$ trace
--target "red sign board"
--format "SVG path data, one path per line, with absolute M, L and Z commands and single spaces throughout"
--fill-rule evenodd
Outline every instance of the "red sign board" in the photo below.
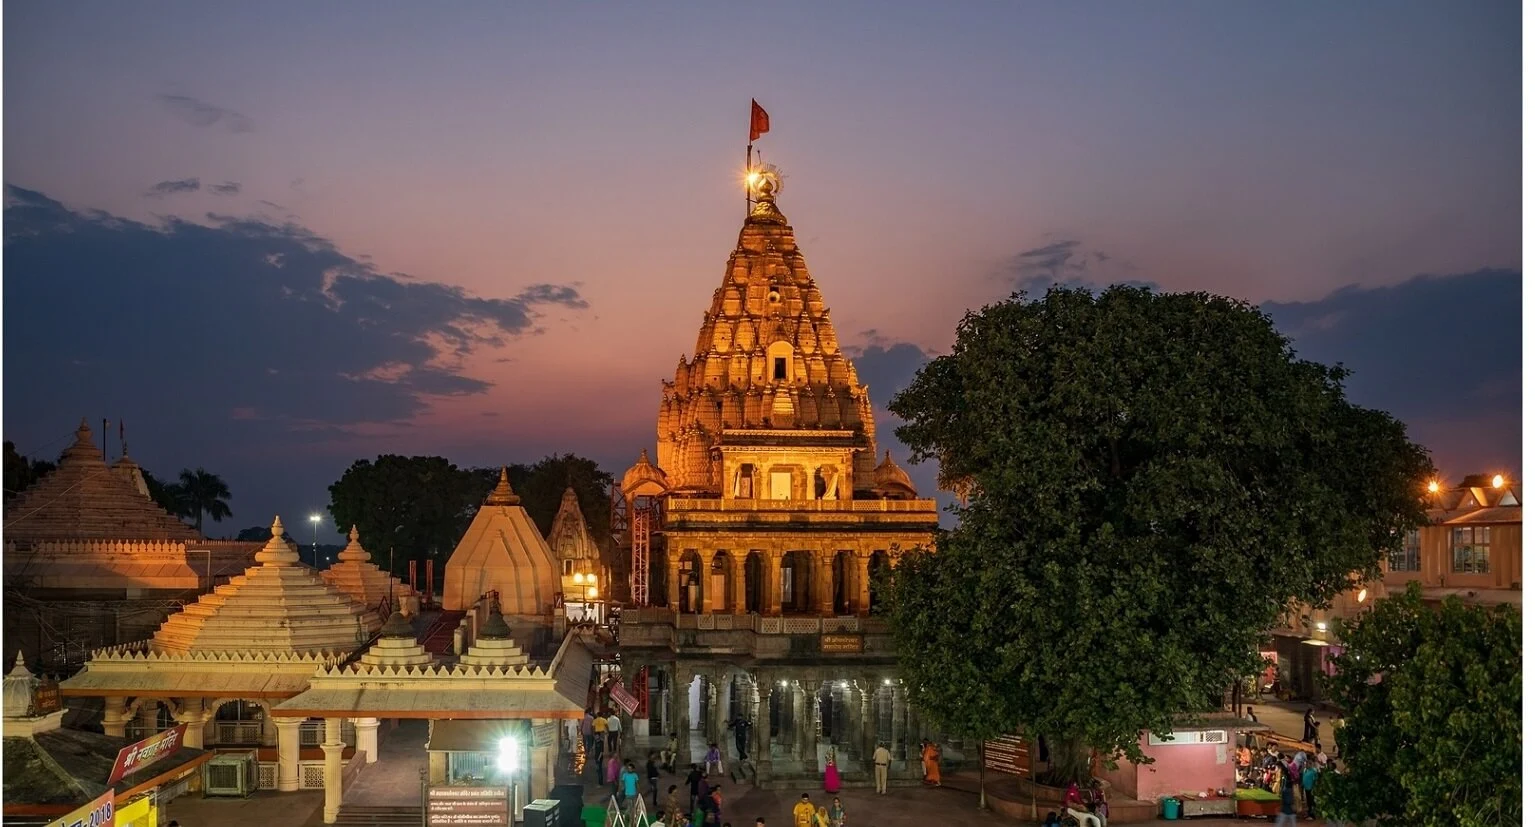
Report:
M 1022 735 L 1004 735 L 994 739 L 988 739 L 983 742 L 983 759 L 985 768 L 1020 777 L 1029 777 L 1031 768 L 1031 760 L 1028 740 Z
M 428 789 L 427 820 L 428 827 L 510 827 L 511 821 L 507 787 L 455 786 L 433 786 Z
M 119 753 L 107 783 L 108 788 L 113 786 L 125 776 L 181 749 L 188 724 L 181 724 L 173 728 L 142 740 L 123 748 Z
M 638 707 L 638 700 L 623 686 L 621 682 L 614 682 L 610 690 L 610 697 L 623 709 L 626 714 L 633 716 L 635 711 Z

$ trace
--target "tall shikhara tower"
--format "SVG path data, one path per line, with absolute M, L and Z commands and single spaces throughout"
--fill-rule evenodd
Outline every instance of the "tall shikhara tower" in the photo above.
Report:
M 716 290 L 702 324 L 692 358 L 680 358 L 673 380 L 663 382 L 657 433 L 657 461 L 675 493 L 726 495 L 747 490 L 726 476 L 721 449 L 732 431 L 778 432 L 780 439 L 797 431 L 823 445 L 835 442 L 852 449 L 851 479 L 825 480 L 819 498 L 836 485 L 848 494 L 874 491 L 874 418 L 866 387 L 860 384 L 853 363 L 843 355 L 823 296 L 805 263 L 792 228 L 776 205 L 778 178 L 772 169 L 753 172 L 754 205 L 726 265 L 723 284 Z M 748 481 L 763 496 L 773 496 L 772 478 Z

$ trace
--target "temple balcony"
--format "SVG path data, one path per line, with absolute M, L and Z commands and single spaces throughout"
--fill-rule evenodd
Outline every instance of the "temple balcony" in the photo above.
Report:
M 812 659 L 888 660 L 895 657 L 894 643 L 887 623 L 883 618 L 860 616 L 765 616 L 754 613 L 746 614 L 713 613 L 699 614 L 677 612 L 664 608 L 625 609 L 619 635 L 625 650 L 646 648 L 670 650 L 680 656 L 718 656 L 747 657 L 766 662 Z

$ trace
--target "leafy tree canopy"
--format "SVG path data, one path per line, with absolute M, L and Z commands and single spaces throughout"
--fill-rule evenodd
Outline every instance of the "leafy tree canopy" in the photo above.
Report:
M 382 455 L 373 460 L 357 460 L 331 488 L 330 513 L 341 531 L 357 524 L 361 540 L 379 565 L 388 566 L 388 548 L 394 546 L 396 574 L 404 571 L 409 559 L 432 559 L 444 564 L 500 475 L 500 468 L 461 468 L 440 457 Z M 599 470 L 594 461 L 570 454 L 548 457 L 532 465 L 507 465 L 509 480 L 539 530 L 547 535 L 567 485 L 575 486 L 587 523 L 599 541 L 606 537 L 609 520 L 608 489 L 612 476 Z
M 4 441 L 3 446 L 4 499 L 8 500 L 24 491 L 56 467 L 54 463 L 30 458 L 20 454 L 11 441 Z
M 1345 773 L 1325 775 L 1317 801 L 1325 816 L 1361 823 L 1373 817 L 1379 824 L 1436 827 L 1476 824 L 1491 827 L 1521 823 L 1521 634 L 1519 614 L 1509 606 L 1476 607 L 1450 597 L 1438 610 L 1424 603 L 1416 583 L 1406 593 L 1387 597 L 1336 630 L 1345 652 L 1334 660 L 1336 672 L 1324 685 L 1340 712 L 1341 725 L 1334 731 Z
M 1014 298 L 965 316 L 952 353 L 929 362 L 889 407 L 906 422 L 896 432 L 919 459 L 938 458 L 944 478 L 964 483 L 969 495 L 955 530 L 939 538 L 936 555 L 904 555 L 895 569 L 890 619 L 917 704 L 947 730 L 967 733 L 1024 730 L 1058 739 L 1071 777 L 1086 775 L 1085 748 L 1144 761 L 1137 744 L 1141 730 L 1164 732 L 1192 713 L 1207 709 L 1237 675 L 1256 669 L 1256 646 L 1291 600 L 1324 606 L 1424 517 L 1419 493 L 1432 465 L 1394 417 L 1348 403 L 1342 387 L 1346 371 L 1300 360 L 1267 317 L 1248 304 L 1205 294 L 1165 294 L 1118 286 L 1096 296 L 1084 290 L 1053 289 L 1037 302 Z

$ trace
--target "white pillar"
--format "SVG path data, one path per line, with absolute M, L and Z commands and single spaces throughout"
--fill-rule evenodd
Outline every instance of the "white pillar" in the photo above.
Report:
M 277 730 L 278 767 L 277 790 L 282 791 L 297 791 L 300 785 L 299 768 L 299 735 L 302 719 L 278 717 L 274 719 Z
M 553 787 L 556 759 L 555 740 L 558 727 L 554 721 L 546 719 L 535 719 L 532 723 L 532 741 L 529 752 L 529 760 L 530 764 L 528 800 L 548 798 Z
M 103 721 L 103 728 L 106 735 L 118 738 L 126 738 L 126 725 L 127 721 L 126 706 L 122 698 L 116 697 L 106 697 L 105 702 L 105 711 Z
M 357 751 L 363 754 L 367 764 L 376 763 L 378 758 L 378 736 L 379 720 L 375 718 L 356 718 L 354 724 L 356 733 Z
M 204 745 L 204 728 L 207 721 L 207 716 L 204 710 L 204 700 L 200 697 L 188 697 L 182 699 L 181 710 L 176 716 L 177 723 L 187 723 L 187 728 L 183 743 L 187 747 L 202 749 Z
M 341 805 L 343 792 L 341 759 L 344 746 L 341 735 L 342 718 L 329 717 L 325 719 L 324 740 L 321 746 L 324 756 L 324 787 L 325 791 L 323 819 L 326 824 L 335 823 Z

